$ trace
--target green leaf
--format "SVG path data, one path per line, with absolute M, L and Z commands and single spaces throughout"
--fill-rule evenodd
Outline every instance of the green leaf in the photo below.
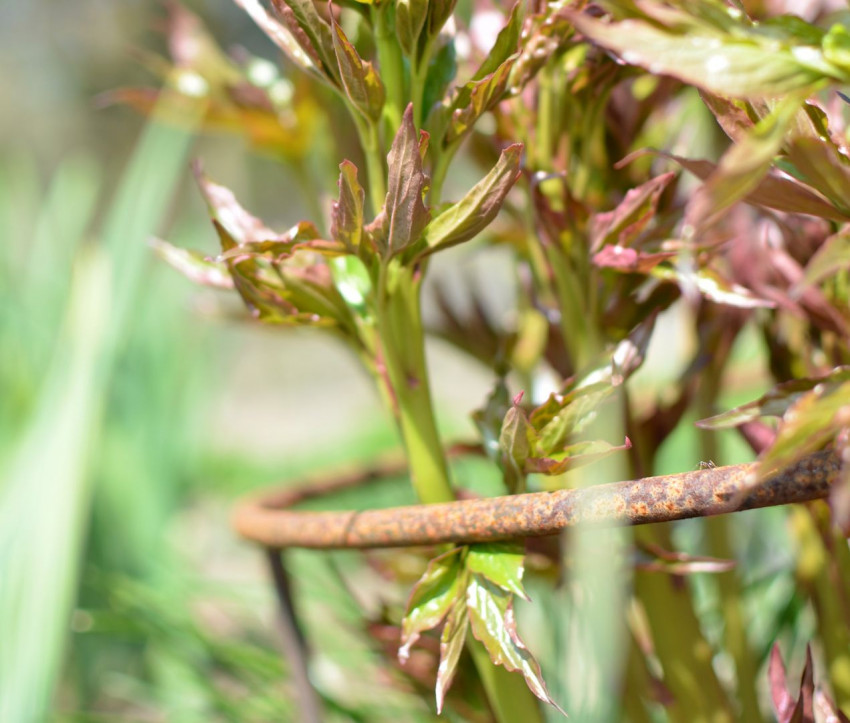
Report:
M 523 148 L 522 144 L 513 144 L 503 151 L 495 167 L 458 202 L 451 205 L 428 225 L 424 233 L 424 239 L 428 248 L 423 255 L 461 243 L 472 238 L 485 229 L 498 213 L 506 196 L 520 175 L 520 166 Z
M 297 67 L 324 81 L 328 82 L 329 78 L 323 67 L 318 55 L 306 36 L 300 33 L 298 37 L 286 27 L 273 18 L 269 14 L 258 0 L 233 0 L 246 11 L 260 28 L 284 53 Z
M 520 394 L 505 414 L 499 435 L 500 461 L 504 468 L 506 485 L 511 494 L 519 491 L 524 482 L 524 469 L 527 458 L 533 454 L 537 439 L 536 430 L 531 426 L 525 413 L 519 405 Z
M 743 199 L 748 203 L 789 213 L 801 213 L 841 222 L 849 220 L 850 215 L 826 201 L 823 197 L 795 179 L 771 169 Z M 675 162 L 686 170 L 702 180 L 706 180 L 715 172 L 717 165 L 709 161 L 700 159 L 688 159 L 668 153 L 651 151 Z
M 512 7 L 507 21 L 500 31 L 492 48 L 473 75 L 471 80 L 476 81 L 481 80 L 493 73 L 518 51 L 522 23 L 520 9 L 522 3 L 516 2 Z
M 446 618 L 440 641 L 440 661 L 438 666 L 435 690 L 437 713 L 441 713 L 446 695 L 453 681 L 459 659 L 465 643 L 469 622 L 465 596 L 461 594 L 453 599 Z
M 581 433 L 596 417 L 599 406 L 612 394 L 614 387 L 609 381 L 601 381 L 562 393 L 552 393 L 546 402 L 536 408 L 530 416 L 530 422 L 540 435 L 535 456 L 549 457 L 563 450 L 570 438 Z
M 212 260 L 198 252 L 176 247 L 160 239 L 153 238 L 149 242 L 157 255 L 178 271 L 195 283 L 219 288 L 232 289 L 234 285 L 226 264 L 222 262 Z
M 457 0 L 429 0 L 428 5 L 428 14 L 427 25 L 429 37 L 434 38 L 439 35 L 440 31 L 451 16 L 454 10 Z
M 532 692 L 540 699 L 552 705 L 563 713 L 549 694 L 541 674 L 539 665 L 517 634 L 512 602 L 513 594 L 499 587 L 482 575 L 472 574 L 467 589 L 467 605 L 471 630 L 476 639 L 483 643 L 493 663 L 504 666 L 507 670 L 521 672 Z
M 482 576 L 502 589 L 518 595 L 524 599 L 529 599 L 522 585 L 522 580 L 524 569 L 525 549 L 520 543 L 482 543 L 469 546 L 466 561 L 466 567 L 469 572 Z
M 430 180 L 423 172 L 422 158 L 423 150 L 427 145 L 428 135 L 422 131 L 418 137 L 414 126 L 412 104 L 409 104 L 403 116 L 402 121 L 387 157 L 389 170 L 388 189 L 384 210 L 386 215 L 384 222 L 385 254 L 394 255 L 419 240 L 430 219 L 430 213 L 424 204 L 424 198 L 429 188 Z
M 817 284 L 841 271 L 847 270 L 850 266 L 850 229 L 846 228 L 826 239 L 806 265 L 804 277 L 792 293 L 801 292 L 803 286 Z
M 808 136 L 794 138 L 786 147 L 787 154 L 792 166 L 786 170 L 805 182 L 828 199 L 842 215 L 843 220 L 850 217 L 850 202 L 848 198 L 847 189 L 850 182 L 850 161 L 837 151 L 832 142 L 815 137 Z
M 714 93 L 729 97 L 774 97 L 802 89 L 812 90 L 817 83 L 824 80 L 846 81 L 845 74 L 824 60 L 820 47 L 807 46 L 792 38 L 781 40 L 760 33 L 744 22 L 739 23 L 734 34 L 686 17 L 684 11 L 672 10 L 688 26 L 683 29 L 664 27 L 638 19 L 629 19 L 618 22 L 604 22 L 585 14 L 569 13 L 576 29 L 591 40 L 619 54 L 625 62 L 643 67 L 655 74 L 666 74 Z
M 842 383 L 819 385 L 795 401 L 784 414 L 774 442 L 761 456 L 758 462 L 757 477 L 763 479 L 772 472 L 786 468 L 811 453 L 816 451 L 835 438 L 841 430 L 850 427 L 850 380 Z
M 850 380 L 850 366 L 839 366 L 827 375 L 822 377 L 796 379 L 779 384 L 758 399 L 725 412 L 697 422 L 697 426 L 706 429 L 723 429 L 736 427 L 764 416 L 782 417 L 794 405 L 810 392 L 819 387 L 831 393 L 837 387 Z
M 342 243 L 351 253 L 356 253 L 360 245 L 363 231 L 365 192 L 357 177 L 358 170 L 350 161 L 344 160 L 340 165 L 340 175 L 338 183 L 339 197 L 332 207 L 331 234 L 333 238 Z
M 425 572 L 413 588 L 407 606 L 401 629 L 401 645 L 398 652 L 399 661 L 403 663 L 408 659 L 411 647 L 418 639 L 421 633 L 438 626 L 449 613 L 458 597 L 463 597 L 465 588 L 465 572 L 462 565 L 464 548 L 458 547 L 431 560 Z
M 380 119 L 386 96 L 385 88 L 372 63 L 362 59 L 339 25 L 331 14 L 333 35 L 333 45 L 345 94 L 359 112 L 370 121 L 376 122 Z
M 515 54 L 506 59 L 497 69 L 480 80 L 470 81 L 460 93 L 457 100 L 454 104 L 450 122 L 445 138 L 447 143 L 453 143 L 471 131 L 476 121 L 485 113 L 497 105 L 505 95 L 511 70 L 519 55 Z
M 563 450 L 548 457 L 531 457 L 526 460 L 524 471 L 528 474 L 541 474 L 549 476 L 556 476 L 561 475 L 570 470 L 599 460 L 616 452 L 631 449 L 632 443 L 627 437 L 623 445 L 613 445 L 606 441 L 602 440 L 585 441 L 567 445 Z M 545 489 L 559 489 L 560 487 L 544 483 Z
M 406 56 L 415 62 L 419 59 L 416 56 L 420 36 L 425 24 L 428 14 L 429 4 L 428 0 L 397 0 L 395 7 L 395 27 L 398 40 L 401 47 Z
M 792 94 L 781 101 L 767 116 L 762 119 L 724 154 L 715 170 L 691 198 L 686 209 L 685 223 L 695 230 L 712 220 L 736 202 L 743 199 L 755 189 L 766 175 L 783 145 L 787 130 L 795 120 L 804 98 L 798 94 Z

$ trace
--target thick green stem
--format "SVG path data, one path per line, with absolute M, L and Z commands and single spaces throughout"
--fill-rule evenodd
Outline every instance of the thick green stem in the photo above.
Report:
M 421 279 L 415 271 L 391 261 L 381 267 L 378 292 L 379 298 L 378 317 L 379 335 L 383 345 L 383 360 L 394 397 L 395 412 L 410 464 L 411 480 L 419 498 L 424 504 L 451 501 L 454 497 L 449 480 L 448 468 L 437 429 L 431 398 L 426 362 L 420 305 L 420 293 Z
M 386 173 L 377 125 L 372 122 L 365 121 L 357 117 L 356 111 L 352 111 L 352 117 L 355 123 L 366 160 L 369 201 L 372 207 L 373 214 L 377 215 L 383 206 L 386 196 Z
M 406 102 L 403 56 L 393 26 L 390 22 L 390 13 L 394 10 L 390 1 L 371 6 L 375 40 L 381 77 L 386 89 L 386 99 L 383 112 L 389 137 L 393 137 L 400 125 Z

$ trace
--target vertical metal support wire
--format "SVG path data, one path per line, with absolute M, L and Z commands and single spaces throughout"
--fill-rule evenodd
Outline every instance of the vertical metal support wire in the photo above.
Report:
M 266 547 L 266 554 L 270 566 L 279 607 L 283 649 L 296 689 L 300 711 L 300 720 L 304 723 L 322 723 L 322 710 L 319 697 L 309 678 L 308 663 L 309 655 L 305 638 L 298 622 L 292 598 L 290 582 L 284 563 L 282 550 Z

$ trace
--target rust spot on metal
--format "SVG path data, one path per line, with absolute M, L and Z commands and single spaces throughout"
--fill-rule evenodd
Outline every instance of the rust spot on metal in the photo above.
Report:
M 248 498 L 237 505 L 232 524 L 243 537 L 271 548 L 303 547 L 324 549 L 393 547 L 447 543 L 468 543 L 552 535 L 577 524 L 604 526 L 635 525 L 722 514 L 742 510 L 807 501 L 826 497 L 839 472 L 840 460 L 832 450 L 814 454 L 751 490 L 748 482 L 752 464 L 718 467 L 579 489 L 479 499 L 464 499 L 449 503 L 361 511 L 316 512 L 291 509 L 301 502 L 404 471 L 402 461 L 366 472 L 356 472 L 315 480 L 300 488 L 268 492 Z

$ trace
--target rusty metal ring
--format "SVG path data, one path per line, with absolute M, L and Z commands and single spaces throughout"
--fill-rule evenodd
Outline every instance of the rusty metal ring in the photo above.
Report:
M 601 526 L 636 525 L 723 514 L 736 511 L 808 501 L 826 497 L 840 470 L 840 460 L 833 451 L 827 450 L 809 456 L 748 492 L 750 464 L 719 467 L 584 488 L 489 498 L 465 499 L 443 504 L 419 505 L 361 511 L 307 511 L 290 509 L 301 502 L 405 470 L 403 464 L 385 466 L 380 469 L 316 480 L 297 488 L 266 492 L 246 498 L 234 509 L 233 524 L 240 536 L 270 548 L 358 549 L 492 541 L 553 535 L 577 524 Z

